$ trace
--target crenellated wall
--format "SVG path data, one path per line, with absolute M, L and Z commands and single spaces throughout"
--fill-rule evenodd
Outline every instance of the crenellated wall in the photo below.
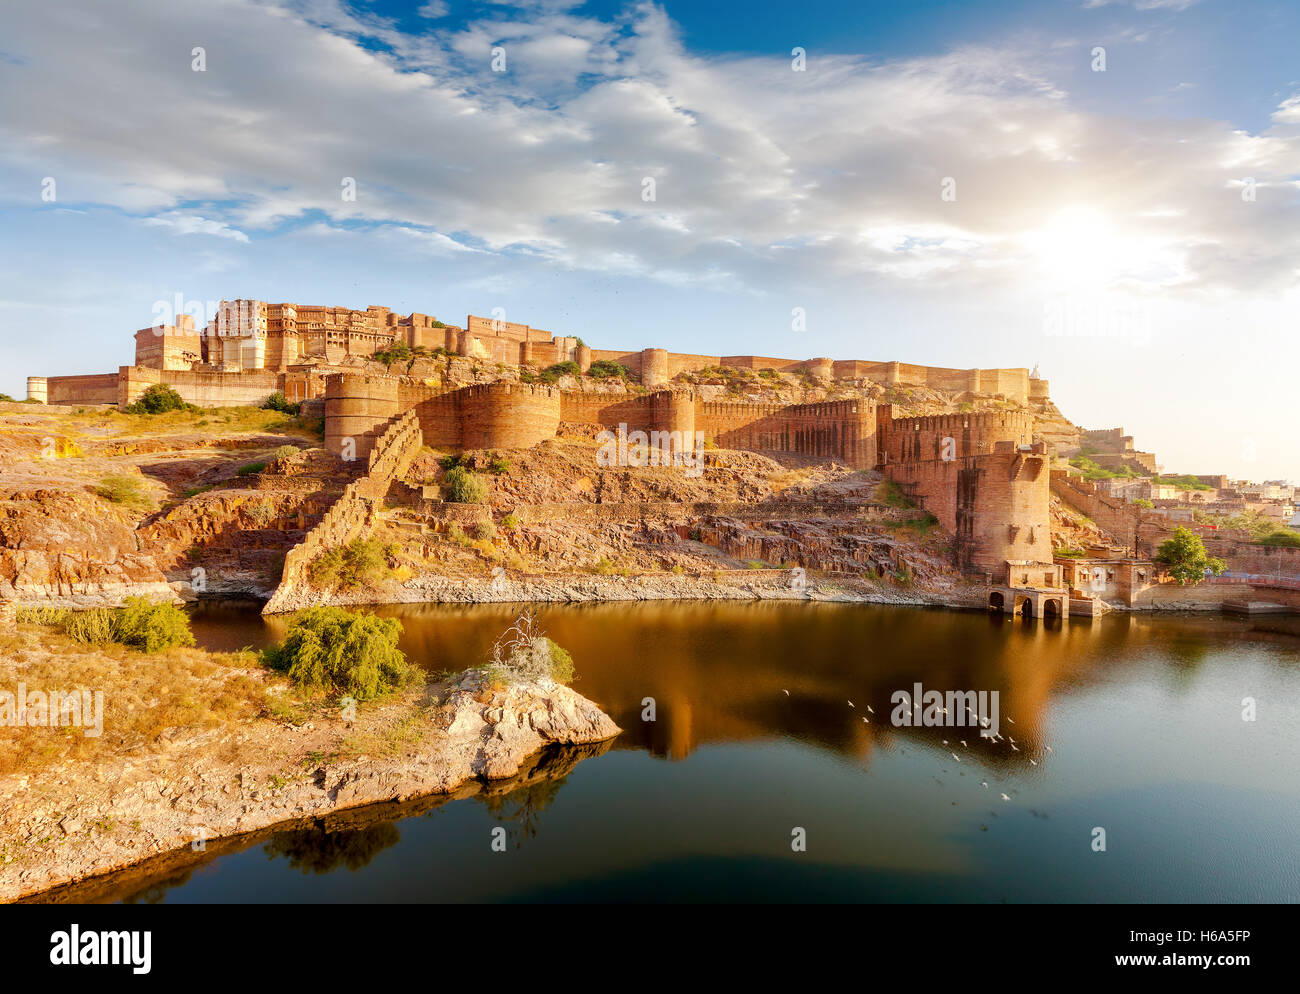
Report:
M 561 391 L 557 388 L 533 384 L 511 384 L 493 383 L 468 387 L 456 392 L 460 417 L 461 447 L 468 449 L 507 448 L 528 448 L 557 435 L 561 417 Z
M 704 433 L 705 440 L 724 448 L 746 449 L 763 452 L 787 452 L 839 460 L 855 468 L 871 469 L 877 461 L 876 407 L 865 398 L 798 405 L 697 401 L 695 409 L 695 428 Z
M 350 484 L 300 543 L 287 553 L 280 582 L 275 592 L 263 609 L 263 614 L 274 614 L 310 606 L 314 599 L 310 591 L 309 568 L 313 559 L 322 552 L 338 548 L 363 535 L 372 523 L 375 511 L 394 481 L 401 477 L 424 443 L 416 411 L 410 410 L 390 423 L 374 438 L 367 456 L 366 473 Z
M 1020 412 L 990 412 L 941 415 L 894 419 L 892 404 L 878 406 L 878 446 L 882 463 L 938 459 L 945 457 L 958 458 L 992 452 L 997 442 L 1008 441 L 1018 444 L 1029 444 L 1033 439 L 1034 418 L 1031 414 Z
M 893 419 L 891 404 L 878 407 L 878 445 L 882 470 L 922 507 L 936 516 L 942 526 L 954 535 L 958 566 L 990 572 L 1000 581 L 1008 560 L 1051 561 L 1050 506 L 1051 474 L 1046 444 L 1033 441 L 1033 417 L 1020 412 L 990 412 Z

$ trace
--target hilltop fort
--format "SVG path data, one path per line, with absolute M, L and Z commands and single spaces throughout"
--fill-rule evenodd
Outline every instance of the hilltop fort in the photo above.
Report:
M 648 596 L 646 585 L 615 595 L 557 579 L 587 572 L 653 579 L 655 596 L 733 596 L 702 581 L 747 564 L 746 591 L 760 576 L 754 565 L 781 564 L 770 582 L 786 584 L 790 567 L 929 593 L 948 603 L 976 601 L 1008 612 L 1065 615 L 1139 603 L 1161 579 L 1150 557 L 1177 520 L 1192 523 L 1196 514 L 1290 516 L 1290 494 L 1236 489 L 1220 476 L 1165 481 L 1154 459 L 1120 429 L 1087 432 L 1069 423 L 1051 401 L 1048 382 L 1026 368 L 962 369 L 851 359 L 726 356 L 594 348 L 578 337 L 471 314 L 459 325 L 374 305 L 364 310 L 241 299 L 221 302 L 201 330 L 189 315 L 135 332 L 135 362 L 113 373 L 28 378 L 28 399 L 71 412 L 129 408 L 151 387 L 164 386 L 203 410 L 260 407 L 273 393 L 303 407 L 299 430 L 319 432 L 295 455 L 280 455 L 250 478 L 237 461 L 238 438 L 226 463 L 193 459 L 194 471 L 166 470 L 175 503 L 113 539 L 149 552 L 73 567 L 60 550 L 76 537 L 50 539 L 49 578 L 30 553 L 14 553 L 12 587 L 59 599 L 98 597 L 129 574 L 131 584 L 180 585 L 196 563 L 220 576 L 229 591 L 270 595 L 268 610 L 291 610 L 327 599 L 527 599 Z M 340 548 L 386 535 L 394 580 L 390 590 L 350 589 L 321 570 Z M 1251 574 L 1290 566 L 1294 549 L 1261 549 L 1239 534 L 1229 542 L 1207 524 L 1203 534 Z M 598 439 L 614 436 L 653 448 L 671 438 L 679 448 L 663 465 L 602 460 Z M 468 504 L 448 494 L 448 475 L 459 466 L 488 491 Z M 493 587 L 468 595 L 457 583 L 491 569 Z M 127 454 L 139 443 L 104 443 L 103 450 Z M 679 472 L 685 456 L 705 477 Z

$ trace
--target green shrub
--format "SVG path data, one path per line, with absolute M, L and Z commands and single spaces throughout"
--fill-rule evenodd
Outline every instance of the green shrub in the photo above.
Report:
M 534 681 L 548 678 L 562 684 L 571 683 L 575 675 L 574 661 L 569 653 L 544 635 L 531 612 L 525 611 L 493 646 L 486 669 L 491 683 L 495 686 L 515 680 Z
M 296 416 L 301 412 L 301 403 L 294 403 L 289 401 L 283 392 L 277 391 L 268 396 L 260 405 L 261 409 L 277 411 Z
M 0 402 L 17 403 L 16 399 L 9 395 L 4 393 L 0 393 Z
M 457 466 L 447 471 L 444 480 L 444 496 L 447 501 L 458 503 L 478 504 L 485 502 L 489 491 L 488 482 L 463 466 Z
M 308 578 L 311 585 L 319 589 L 333 589 L 348 590 L 372 586 L 386 579 L 390 572 L 384 547 L 378 539 L 357 538 L 340 548 L 330 549 L 317 556 L 308 566 Z
M 193 646 L 195 641 L 191 631 L 187 615 L 174 604 L 152 602 L 142 597 L 132 597 L 126 599 L 116 622 L 116 641 L 138 648 L 146 654 L 174 646 Z
M 493 458 L 490 464 L 490 471 L 495 475 L 502 475 L 508 473 L 510 469 L 510 462 L 504 457 L 497 456 Z
M 398 619 L 382 619 L 370 614 L 336 607 L 317 607 L 305 610 L 292 619 L 284 641 L 263 651 L 262 660 L 268 667 L 287 674 L 299 689 L 351 696 L 365 701 L 400 687 L 416 678 L 420 672 L 410 664 L 397 646 L 404 627 Z
M 581 373 L 580 367 L 572 359 L 549 366 L 538 375 L 538 379 L 544 383 L 554 383 L 564 376 L 580 377 Z
M 1148 509 L 1154 508 L 1154 505 L 1152 501 L 1144 498 L 1136 498 L 1131 502 L 1137 507 Z
M 575 674 L 575 666 L 572 656 L 567 651 L 551 640 L 547 639 L 550 648 L 551 664 L 551 676 L 557 683 L 568 684 L 573 681 Z
M 489 518 L 476 523 L 474 529 L 474 535 L 476 539 L 484 541 L 489 541 L 495 537 L 497 530 L 493 522 Z
M 1300 548 L 1300 533 L 1289 529 L 1278 529 L 1278 530 L 1259 539 L 1256 544 L 1268 546 L 1292 548 Z
M 114 474 L 102 478 L 100 484 L 94 491 L 98 496 L 113 503 L 127 506 L 138 505 L 148 505 L 150 501 L 142 477 L 128 474 Z
M 448 527 L 447 536 L 448 540 L 458 545 L 465 546 L 469 545 L 470 541 L 466 533 L 460 524 L 456 522 L 451 522 Z
M 516 530 L 519 526 L 518 516 L 513 512 L 507 512 L 502 519 L 502 526 L 508 530 Z
M 60 627 L 64 634 L 78 642 L 89 644 L 103 644 L 119 641 L 119 612 L 105 607 L 82 611 L 71 611 Z
M 617 378 L 627 379 L 629 375 L 629 368 L 611 360 L 597 360 L 590 365 L 587 376 L 597 379 Z
M 244 477 L 256 474 L 262 472 L 265 468 L 267 463 L 263 461 L 255 461 L 240 466 L 236 471 L 237 476 Z
M 278 447 L 270 453 L 268 461 L 272 462 L 277 460 L 294 456 L 298 454 L 300 450 L 298 447 L 290 444 L 286 444 Z
M 147 388 L 135 403 L 126 406 L 125 412 L 131 414 L 139 414 L 154 415 L 178 410 L 189 411 L 198 411 L 199 407 L 187 403 L 173 388 L 165 384 L 154 384 Z

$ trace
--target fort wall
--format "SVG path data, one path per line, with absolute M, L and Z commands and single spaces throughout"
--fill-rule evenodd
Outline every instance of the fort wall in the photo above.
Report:
M 32 377 L 28 379 L 28 396 L 53 405 L 97 405 L 118 403 L 118 373 L 46 377 Z
M 506 384 L 494 383 L 469 387 L 457 392 L 461 425 L 461 447 L 468 449 L 511 448 L 528 448 L 557 435 L 561 417 L 561 390 L 552 387 L 529 384 Z
M 1136 553 L 1139 557 L 1153 555 L 1161 542 L 1169 536 L 1174 526 L 1163 516 L 1149 512 L 1129 502 L 1103 494 L 1090 482 L 1073 477 L 1063 470 L 1053 470 L 1051 474 L 1051 492 L 1060 498 L 1065 505 L 1089 518 L 1119 545 L 1128 548 L 1136 544 Z
M 878 446 L 882 463 L 940 459 L 947 455 L 951 460 L 993 452 L 996 444 L 1003 441 L 1027 445 L 1033 441 L 1034 417 L 1028 413 L 1008 411 L 941 415 L 894 419 L 892 404 L 878 406 Z
M 364 534 L 373 521 L 375 510 L 394 481 L 400 478 L 423 444 L 418 418 L 414 411 L 408 411 L 375 438 L 367 459 L 367 473 L 346 487 L 343 493 L 297 546 L 287 553 L 280 583 L 263 610 L 264 615 L 296 609 L 295 598 L 309 588 L 309 570 L 311 561 L 322 552 L 339 548 Z
M 399 402 L 399 382 L 396 378 L 358 374 L 337 374 L 327 377 L 325 393 L 325 448 L 335 455 L 363 459 L 369 456 L 378 434 L 401 410 Z
M 187 402 L 201 407 L 256 406 L 271 394 L 283 388 L 283 376 L 271 370 L 214 371 L 154 369 L 138 366 L 123 366 L 115 377 L 118 386 L 116 402 L 121 407 L 134 403 L 149 386 L 160 383 L 170 386 Z

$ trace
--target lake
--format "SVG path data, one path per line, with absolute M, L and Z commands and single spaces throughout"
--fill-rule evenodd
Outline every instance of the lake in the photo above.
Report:
M 274 832 L 167 872 L 125 871 L 94 887 L 94 899 L 179 902 L 682 901 L 1053 902 L 1275 902 L 1300 900 L 1300 619 L 1113 615 L 1055 623 L 963 612 L 842 603 L 660 603 L 539 607 L 541 626 L 576 659 L 576 690 L 600 704 L 625 731 L 609 747 L 546 753 L 526 783 L 498 785 L 478 796 L 372 808 L 334 824 Z M 477 665 L 518 609 L 420 605 L 377 609 L 404 622 L 407 655 L 435 671 Z M 893 727 L 891 695 L 920 683 L 927 690 L 988 690 L 999 694 L 1001 742 L 982 741 L 973 727 Z M 198 643 L 214 650 L 259 646 L 282 633 L 284 620 L 263 621 L 254 607 L 210 605 L 194 610 Z M 497 827 L 507 830 L 504 853 L 490 845 Z M 1254 700 L 1254 720 L 1242 720 L 1247 698 Z M 642 720 L 651 698 L 655 721 Z

